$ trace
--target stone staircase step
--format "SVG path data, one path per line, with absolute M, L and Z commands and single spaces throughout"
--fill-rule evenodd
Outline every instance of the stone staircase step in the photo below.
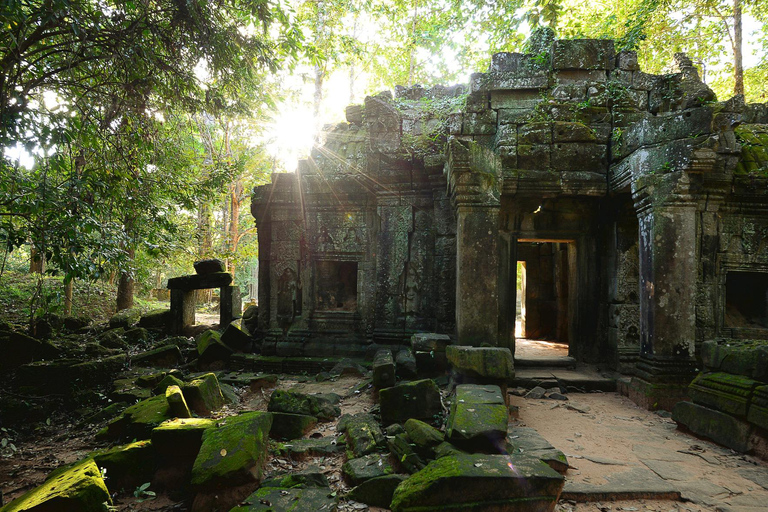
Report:
M 576 366 L 577 362 L 573 357 L 567 356 L 546 356 L 538 357 L 535 356 L 531 357 L 516 357 L 514 361 L 516 368 L 524 368 L 535 367 L 539 368 L 543 367 L 568 368 L 572 368 Z
M 516 368 L 513 386 L 529 388 L 540 386 L 546 388 L 565 386 L 569 392 L 578 392 L 603 391 L 610 392 L 617 391 L 616 379 L 601 375 L 593 369 L 574 370 L 552 367 L 540 367 L 524 368 Z

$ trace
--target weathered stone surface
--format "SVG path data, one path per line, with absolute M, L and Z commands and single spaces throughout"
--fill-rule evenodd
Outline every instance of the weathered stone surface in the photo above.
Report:
M 358 485 L 367 480 L 374 478 L 392 474 L 393 470 L 386 457 L 377 453 L 373 453 L 365 456 L 348 460 L 342 467 L 342 471 L 345 477 L 354 485 Z
M 206 418 L 176 418 L 162 423 L 151 431 L 152 444 L 160 457 L 169 461 L 174 461 L 181 457 L 190 455 L 195 458 L 201 446 L 203 433 L 208 429 L 216 427 L 217 421 Z
M 167 345 L 148 351 L 140 353 L 132 357 L 131 361 L 134 366 L 142 366 L 164 368 L 176 366 L 183 363 L 183 357 L 179 348 L 173 345 Z
M 164 421 L 172 417 L 170 407 L 164 395 L 159 395 L 140 402 L 126 409 L 121 416 L 109 423 L 104 431 L 100 432 L 99 436 L 111 439 L 124 438 L 148 439 L 153 429 L 158 426 Z
M 610 40 L 584 39 L 575 39 L 573 40 L 559 40 L 554 42 L 552 49 L 552 67 L 557 70 L 566 69 L 613 69 L 615 65 L 615 55 L 614 42 Z
M 445 437 L 443 433 L 425 422 L 411 418 L 406 421 L 404 426 L 409 438 L 416 447 L 417 451 L 422 454 L 433 454 L 436 446 L 443 442 Z
M 500 453 L 504 451 L 504 439 L 507 433 L 508 417 L 508 411 L 498 386 L 485 386 L 467 384 L 457 386 L 446 428 L 446 438 L 451 442 L 459 446 L 485 452 Z
M 142 315 L 138 324 L 140 327 L 148 329 L 163 330 L 167 329 L 170 318 L 170 310 L 164 309 L 156 309 Z
M 251 482 L 259 482 L 267 456 L 268 438 L 272 420 L 271 414 L 262 412 L 249 412 L 220 421 L 217 428 L 206 429 L 203 433 L 201 447 L 192 469 L 191 485 L 199 489 L 211 489 L 223 486 L 229 486 Z
M 251 334 L 245 325 L 245 323 L 241 318 L 228 324 L 227 326 L 221 335 L 221 342 L 228 347 L 236 351 L 244 351 L 252 342 Z
M 195 271 L 198 275 L 202 275 L 216 273 L 220 273 L 225 272 L 225 267 L 224 262 L 218 259 L 204 259 L 193 262 L 193 266 Z
M 248 497 L 238 506 L 234 508 L 229 512 L 279 512 L 308 511 L 333 512 L 337 510 L 336 499 L 332 494 L 330 489 L 312 487 L 304 488 L 298 488 L 262 487 Z
M 396 375 L 400 380 L 409 380 L 417 377 L 417 371 L 416 360 L 411 350 L 407 348 L 403 348 L 397 352 L 395 359 L 395 367 Z
M 509 349 L 498 347 L 447 346 L 446 353 L 449 362 L 455 371 L 460 374 L 469 376 L 500 380 L 505 382 L 514 378 L 514 365 L 512 355 Z
M 316 417 L 307 415 L 277 412 L 272 412 L 273 416 L 273 420 L 270 432 L 270 436 L 276 439 L 292 440 L 302 437 L 317 424 L 318 419 Z
M 330 420 L 340 415 L 340 409 L 327 398 L 319 395 L 309 395 L 288 390 L 275 390 L 271 396 L 267 409 L 271 412 L 280 412 L 305 415 L 314 416 L 321 420 Z
M 232 281 L 232 275 L 225 272 L 218 272 L 202 275 L 190 275 L 173 278 L 168 280 L 167 288 L 172 290 L 174 289 L 188 291 L 199 289 L 218 288 L 230 285 Z
M 376 420 L 372 415 L 364 413 L 360 413 L 349 417 L 344 426 L 344 431 L 346 435 L 346 443 L 348 448 L 355 458 L 374 452 L 384 441 L 384 436 Z
M 440 392 L 434 381 L 427 379 L 401 384 L 380 390 L 379 395 L 382 423 L 386 425 L 398 422 L 403 422 L 410 418 L 425 420 L 430 420 L 443 409 L 440 400 Z
M 759 383 L 749 378 L 722 372 L 704 373 L 698 375 L 689 386 L 688 391 L 691 398 L 695 403 L 737 416 L 746 418 L 753 390 Z
M 214 373 L 208 373 L 203 376 L 183 385 L 182 390 L 185 399 L 190 410 L 201 416 L 206 416 L 222 407 L 226 403 L 217 379 Z
M 394 362 L 391 351 L 388 349 L 379 349 L 375 355 L 372 366 L 373 384 L 375 388 L 379 389 L 394 386 L 395 382 L 395 369 Z
M 0 360 L 0 369 L 10 369 L 37 360 L 54 358 L 58 355 L 59 351 L 54 345 L 47 341 L 41 341 L 18 332 L 12 331 L 0 331 L 0 350 L 4 356 Z
M 458 510 L 493 510 L 517 512 L 532 511 L 553 511 L 565 481 L 562 476 L 537 459 L 521 456 L 466 454 L 446 456 L 429 463 L 425 469 L 413 475 L 398 486 L 394 493 L 391 508 L 393 512 L 430 511 L 445 510 L 449 507 Z
M 768 386 L 759 386 L 754 389 L 754 391 L 749 408 L 747 418 L 749 422 L 762 428 L 768 430 Z
M 346 445 L 342 438 L 338 438 L 330 437 L 302 439 L 295 439 L 282 445 L 281 451 L 291 455 L 292 457 L 299 458 L 310 456 L 319 456 L 319 457 L 332 455 L 344 452 Z
M 372 506 L 384 508 L 389 508 L 395 490 L 400 483 L 407 478 L 405 475 L 395 474 L 373 478 L 365 481 L 351 490 L 347 495 L 346 498 L 352 500 Z
M 410 473 L 414 473 L 424 468 L 425 463 L 416 451 L 416 447 L 411 443 L 406 434 L 401 433 L 387 439 L 387 445 L 391 454 L 401 468 Z
M 100 512 L 104 511 L 104 504 L 111 505 L 112 501 L 108 490 L 101 476 L 100 470 L 92 460 L 83 461 L 51 478 L 38 487 L 18 498 L 6 506 L 2 508 L 3 512 L 19 512 L 23 511 L 36 512 L 59 511 Z
M 107 478 L 105 482 L 110 492 L 114 493 L 124 490 L 131 490 L 147 481 L 147 476 L 152 474 L 155 469 L 157 455 L 151 441 L 143 440 L 97 452 L 90 455 L 100 469 L 106 470 Z
M 117 328 L 106 331 L 97 337 L 98 342 L 104 347 L 116 349 L 125 349 L 128 347 L 128 343 L 123 336 L 125 332 L 125 328 Z
M 437 352 L 445 352 L 447 346 L 451 344 L 451 337 L 445 334 L 429 333 L 417 333 L 411 336 L 411 347 L 414 352 L 428 352 L 432 351 Z
M 166 400 L 167 400 L 170 408 L 170 412 L 173 417 L 180 418 L 189 418 L 192 416 L 184 398 L 184 396 L 180 387 L 176 385 L 169 385 L 165 391 Z
M 209 365 L 217 361 L 228 361 L 233 352 L 232 348 L 223 343 L 221 334 L 213 330 L 207 330 L 197 339 L 197 351 L 199 355 L 199 362 L 204 365 Z
M 168 387 L 174 385 L 180 388 L 184 385 L 184 382 L 175 375 L 171 374 L 166 374 L 168 375 L 163 376 L 152 389 L 152 394 L 156 395 L 165 393 Z M 147 386 L 151 386 L 153 381 L 141 383 L 138 378 L 136 383 Z M 157 374 L 161 376 L 164 374 Z
M 328 480 L 322 470 L 317 466 L 312 465 L 300 471 L 294 472 L 288 474 L 267 479 L 261 483 L 262 487 L 269 487 L 292 488 L 297 487 L 302 488 L 313 487 L 328 488 L 329 484 Z
M 109 324 L 110 328 L 123 328 L 128 329 L 136 326 L 141 318 L 141 311 L 136 308 L 128 308 L 130 309 L 125 309 L 118 312 L 110 318 Z
M 526 427 L 515 427 L 507 436 L 507 452 L 512 454 L 517 453 L 523 454 L 540 459 L 556 471 L 564 475 L 569 466 L 566 456 L 559 450 L 555 448 L 532 428 Z
M 743 453 L 749 451 L 751 447 L 749 440 L 753 429 L 748 423 L 728 414 L 696 404 L 689 402 L 678 402 L 672 412 L 672 418 L 679 424 L 696 434 L 710 439 L 732 449 Z

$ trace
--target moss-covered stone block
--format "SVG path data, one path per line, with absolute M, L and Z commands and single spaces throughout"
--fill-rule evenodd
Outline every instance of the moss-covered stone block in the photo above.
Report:
M 271 396 L 267 409 L 271 412 L 279 412 L 314 416 L 321 420 L 330 420 L 340 415 L 340 409 L 327 398 L 319 395 L 310 395 L 289 390 L 275 390 Z
M 587 70 L 595 69 L 606 70 L 615 69 L 615 49 L 613 40 L 591 39 L 567 39 L 555 41 L 552 47 L 552 68 L 556 70 L 566 70 L 570 69 Z
M 441 431 L 422 421 L 411 418 L 406 421 L 404 426 L 409 438 L 416 447 L 417 451 L 423 456 L 434 456 L 434 448 L 444 441 L 445 436 Z
M 306 511 L 333 512 L 337 510 L 336 499 L 330 489 L 316 488 L 294 488 L 262 487 L 249 496 L 238 506 L 234 508 L 229 512 L 293 512 Z
M 514 379 L 514 364 L 511 352 L 508 348 L 492 347 L 447 346 L 446 353 L 448 360 L 454 370 L 460 374 L 475 378 L 495 379 L 500 381 L 507 382 Z
M 77 511 L 82 512 L 104 512 L 105 505 L 112 505 L 110 494 L 102 477 L 99 469 L 93 460 L 89 459 L 70 468 L 47 480 L 43 484 L 13 501 L 1 509 L 2 512 L 19 512 L 24 511 L 39 512 Z
M 373 478 L 365 481 L 351 490 L 346 496 L 346 498 L 352 500 L 372 506 L 384 508 L 389 508 L 394 492 L 398 485 L 406 479 L 406 475 L 396 474 Z
M 760 383 L 756 381 L 742 376 L 721 372 L 701 373 L 690 383 L 688 390 L 689 395 L 694 402 L 724 412 L 740 417 L 746 418 L 750 402 L 754 388 Z
M 114 329 L 117 328 L 121 328 L 128 329 L 136 326 L 141 318 L 141 311 L 137 308 L 130 308 L 119 311 L 110 318 L 109 323 L 110 328 Z
M 270 432 L 270 437 L 277 439 L 290 440 L 302 437 L 317 424 L 318 420 L 316 417 L 307 415 L 273 412 L 273 420 Z
M 251 334 L 242 319 L 238 319 L 228 324 L 221 335 L 221 342 L 228 347 L 236 351 L 243 351 L 251 344 L 252 340 Z
M 278 447 L 278 453 L 282 453 L 290 455 L 291 457 L 299 459 L 310 456 L 326 456 L 338 454 L 344 452 L 346 447 L 346 442 L 342 438 L 338 438 L 330 437 L 302 439 L 295 439 L 283 444 Z
M 268 437 L 272 422 L 272 415 L 264 412 L 250 412 L 221 421 L 218 427 L 205 430 L 202 437 L 202 445 L 192 468 L 191 484 L 196 488 L 209 490 L 221 486 L 229 486 L 260 481 L 267 457 Z
M 401 384 L 380 390 L 379 398 L 382 422 L 385 426 L 394 423 L 401 423 L 411 418 L 429 421 L 442 412 L 442 405 L 440 399 L 440 392 L 435 382 L 429 379 L 425 379 Z
M 142 366 L 160 368 L 172 367 L 181 364 L 184 360 L 180 350 L 176 345 L 167 345 L 158 348 L 143 352 L 132 357 L 131 361 L 134 366 Z
M 142 315 L 139 321 L 139 326 L 147 329 L 160 330 L 162 331 L 168 328 L 170 321 L 170 310 L 164 309 L 156 309 Z
M 170 407 L 164 395 L 159 395 L 142 401 L 126 409 L 123 414 L 108 424 L 104 432 L 100 432 L 97 437 L 108 439 L 129 438 L 148 439 L 153 429 L 172 417 Z
M 395 382 L 395 365 L 391 350 L 387 349 L 379 349 L 375 355 L 372 366 L 372 378 L 374 387 L 378 389 L 394 386 Z
M 212 330 L 207 330 L 197 339 L 198 364 L 205 366 L 218 361 L 228 361 L 235 350 L 223 343 L 220 332 Z
M 183 454 L 197 454 L 201 446 L 203 433 L 210 428 L 215 428 L 217 424 L 216 420 L 205 418 L 177 418 L 163 422 L 151 431 L 151 440 L 160 458 L 172 459 Z
M 186 402 L 180 387 L 175 385 L 167 386 L 165 393 L 166 399 L 168 401 L 172 416 L 178 418 L 190 418 L 192 415 Z
M 137 486 L 149 480 L 155 469 L 156 463 L 156 452 L 150 440 L 144 440 L 93 453 L 91 457 L 106 476 L 106 484 L 110 492 L 114 493 L 124 490 L 132 490 Z
M 526 511 L 549 511 L 553 510 L 562 490 L 565 478 L 537 459 L 522 456 L 465 454 L 447 456 L 431 462 L 422 470 L 404 481 L 396 488 L 391 504 L 392 512 L 421 512 L 445 510 L 457 510 L 476 511 L 492 510 L 521 512 Z
M 362 413 L 351 416 L 345 424 L 345 431 L 347 448 L 352 453 L 354 457 L 359 457 L 373 452 L 384 443 L 384 436 L 376 420 L 372 415 Z
M 175 376 L 176 375 L 168 374 L 164 377 L 153 387 L 152 391 L 153 395 L 164 394 L 169 386 L 176 386 L 180 388 L 184 386 L 184 381 Z
M 359 485 L 364 481 L 394 473 L 392 466 L 388 462 L 387 458 L 378 453 L 374 453 L 361 457 L 348 460 L 342 467 L 342 472 L 347 479 L 354 485 Z
M 392 437 L 387 437 L 387 446 L 394 459 L 402 469 L 409 473 L 414 473 L 424 468 L 425 462 L 416 451 L 415 445 L 410 442 L 410 440 L 405 433 L 399 433 Z
M 465 448 L 488 453 L 501 453 L 505 451 L 504 440 L 507 432 L 508 418 L 508 413 L 499 386 L 458 385 L 453 399 L 446 429 L 446 438 L 452 443 Z
M 745 453 L 752 449 L 749 440 L 753 430 L 752 426 L 748 423 L 728 414 L 696 404 L 689 402 L 677 402 L 672 411 L 672 419 L 695 434 L 705 437 L 739 452 Z
M 190 410 L 201 416 L 207 416 L 220 408 L 226 403 L 217 379 L 215 374 L 209 373 L 188 383 L 185 383 L 181 388 L 188 406 Z

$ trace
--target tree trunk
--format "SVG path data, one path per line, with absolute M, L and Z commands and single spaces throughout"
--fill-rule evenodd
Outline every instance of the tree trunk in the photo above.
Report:
M 313 113 L 316 133 L 320 131 L 320 108 L 323 97 L 323 88 L 325 73 L 324 62 L 322 66 L 319 63 L 314 66 L 314 73 L 315 77 L 314 84 Z M 325 37 L 325 6 L 322 0 L 317 2 L 317 9 L 315 33 L 315 44 L 317 48 L 322 48 Z
M 734 95 L 744 95 L 743 66 L 742 47 L 742 9 L 741 0 L 733 0 L 734 28 L 734 39 L 733 43 L 734 63 Z
M 117 292 L 117 311 L 130 308 L 133 306 L 134 298 L 134 293 L 135 283 L 130 271 L 122 271 L 119 278 Z M 133 261 L 135 254 L 135 250 L 131 248 L 132 249 L 127 249 L 127 253 L 129 261 Z
M 45 269 L 45 254 L 38 252 L 34 245 L 30 245 L 30 258 L 29 273 L 35 273 L 42 274 Z
M 229 244 L 228 270 L 234 277 L 235 271 L 235 264 L 234 262 L 238 246 L 239 232 L 239 220 L 241 201 L 241 196 L 243 188 L 242 181 L 239 179 L 232 183 L 231 189 L 230 210 L 230 219 L 228 236 Z
M 416 38 L 417 16 L 418 0 L 414 0 L 413 5 L 413 13 L 410 38 L 410 46 L 408 72 L 408 87 L 413 86 L 414 79 L 415 61 L 416 47 L 417 49 Z
M 73 296 L 73 292 L 74 278 L 67 280 L 64 286 L 64 315 L 72 315 Z

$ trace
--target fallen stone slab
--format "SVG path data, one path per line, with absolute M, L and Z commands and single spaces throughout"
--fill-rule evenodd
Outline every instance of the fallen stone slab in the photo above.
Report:
M 153 486 L 168 489 L 179 489 L 188 485 L 193 465 L 202 444 L 203 433 L 210 428 L 215 428 L 217 424 L 215 420 L 204 418 L 185 418 L 169 420 L 163 423 L 152 431 L 152 443 L 157 453 L 158 467 L 152 479 Z
M 696 404 L 689 402 L 678 402 L 671 413 L 674 421 L 698 435 L 703 436 L 741 453 L 747 453 L 751 448 L 750 439 L 753 429 L 751 425 L 728 414 Z
M 137 308 L 129 308 L 117 312 L 109 319 L 109 326 L 111 329 L 120 328 L 128 329 L 134 327 L 139 323 L 141 316 L 141 311 Z
M 41 485 L 18 498 L 2 508 L 2 512 L 19 512 L 23 511 L 34 512 L 69 511 L 88 512 L 102 512 L 105 508 L 104 504 L 111 505 L 112 501 L 100 471 L 95 462 L 90 458 L 60 472 L 47 480 Z
M 425 379 L 401 384 L 380 390 L 379 399 L 382 423 L 386 426 L 395 423 L 401 423 L 410 418 L 418 419 L 427 421 L 432 420 L 434 416 L 442 412 L 442 405 L 440 399 L 440 392 L 435 382 L 429 379 Z
M 643 499 L 674 500 L 680 500 L 680 492 L 672 485 L 659 477 L 648 469 L 634 468 L 624 472 L 615 472 L 605 477 L 607 482 L 601 485 L 597 485 L 568 481 L 563 488 L 561 499 L 585 502 Z
M 392 512 L 405 512 L 451 510 L 482 511 L 510 511 L 514 512 L 535 511 L 549 512 L 554 510 L 563 487 L 564 477 L 537 459 L 519 455 L 500 455 L 465 454 L 446 456 L 431 462 L 421 471 L 411 476 L 396 488 L 391 505 Z
M 329 437 L 302 439 L 295 439 L 280 446 L 280 452 L 288 454 L 295 458 L 300 459 L 309 456 L 325 456 L 332 455 L 344 452 L 346 448 L 346 444 L 343 439 L 327 436 Z
M 202 436 L 202 445 L 192 468 L 191 485 L 198 490 L 210 490 L 225 486 L 231 486 L 260 481 L 264 465 L 267 459 L 268 435 L 272 420 L 271 414 L 262 412 L 249 412 L 220 421 L 217 428 L 206 429 Z
M 692 480 L 693 476 L 690 472 L 686 471 L 684 466 L 678 463 L 648 459 L 640 459 L 641 464 L 642 463 L 661 478 L 667 481 L 685 481 Z
M 0 350 L 4 356 L 0 360 L 0 369 L 10 369 L 37 360 L 54 358 L 59 355 L 59 350 L 50 341 L 42 341 L 15 331 L 0 331 Z
M 411 347 L 414 352 L 445 352 L 447 346 L 451 344 L 450 336 L 445 334 L 429 333 L 416 333 L 411 336 Z
M 480 347 L 449 345 L 446 349 L 446 356 L 453 369 L 460 374 L 470 377 L 496 380 L 507 383 L 512 381 L 515 376 L 514 364 L 511 352 L 508 348 L 498 347 Z
M 164 330 L 168 327 L 171 317 L 170 310 L 166 309 L 156 309 L 142 315 L 139 321 L 138 325 L 143 328 L 157 330 Z
M 394 362 L 391 351 L 388 349 L 379 349 L 375 355 L 372 366 L 372 374 L 373 386 L 378 389 L 390 387 L 395 385 L 395 369 Z
M 229 323 L 221 334 L 221 342 L 228 347 L 236 351 L 243 351 L 251 344 L 252 340 L 251 334 L 245 325 L 243 319 L 238 319 Z
M 180 387 L 175 385 L 166 387 L 165 396 L 170 408 L 171 416 L 178 418 L 190 418 L 192 415 L 188 406 L 184 398 L 184 396 Z
M 377 421 L 372 415 L 365 413 L 361 413 L 350 416 L 345 422 L 343 431 L 345 434 L 347 447 L 351 452 L 354 457 L 360 457 L 376 451 L 379 446 L 383 445 L 384 441 L 384 436 Z
M 168 374 L 160 380 L 152 389 L 152 394 L 157 395 L 164 394 L 169 386 L 176 386 L 180 388 L 184 386 L 184 381 L 172 374 Z
M 222 407 L 226 402 L 216 377 L 214 373 L 208 373 L 190 382 L 183 385 L 182 390 L 185 399 L 190 410 L 201 416 L 207 416 Z
M 158 348 L 137 354 L 131 358 L 131 363 L 135 366 L 140 366 L 160 368 L 164 368 L 176 366 L 183 363 L 184 359 L 179 348 L 174 345 L 167 345 Z
M 406 475 L 395 474 L 373 478 L 365 481 L 351 490 L 346 496 L 346 498 L 352 500 L 372 506 L 384 508 L 389 508 L 395 490 L 399 484 L 406 479 Z
M 395 360 L 395 370 L 397 378 L 404 380 L 409 380 L 417 377 L 417 369 L 416 360 L 413 353 L 409 348 L 403 348 L 396 353 Z
M 317 466 L 309 466 L 303 470 L 288 474 L 271 478 L 266 480 L 261 483 L 261 487 L 271 487 L 290 488 L 298 487 L 302 488 L 311 487 L 329 488 L 329 483 L 323 471 Z
M 517 453 L 525 454 L 540 459 L 556 471 L 563 474 L 568 470 L 569 466 L 567 459 L 564 453 L 554 447 L 533 428 L 525 427 L 515 427 L 507 434 L 507 451 L 512 454 Z
M 401 433 L 387 439 L 387 445 L 394 458 L 402 468 L 409 473 L 415 473 L 424 468 L 425 463 L 416 451 L 416 447 L 409 440 L 406 433 Z
M 208 367 L 217 362 L 224 362 L 228 361 L 234 352 L 233 348 L 229 347 L 222 341 L 222 337 L 219 332 L 212 330 L 207 330 L 201 334 L 197 341 L 198 363 L 199 366 Z
M 394 473 L 392 466 L 389 463 L 386 456 L 378 453 L 374 453 L 365 456 L 348 460 L 342 467 L 342 472 L 349 481 L 354 485 L 359 485 L 364 481 Z
M 262 487 L 242 501 L 240 505 L 234 508 L 229 512 L 290 512 L 307 511 L 332 512 L 337 510 L 336 499 L 332 494 L 331 488 L 326 489 L 313 487 L 305 488 L 294 488 Z
M 286 413 L 273 412 L 273 421 L 269 436 L 275 439 L 291 440 L 297 439 L 302 437 L 317 424 L 318 420 L 316 417 L 307 415 Z
M 414 445 L 417 451 L 421 456 L 425 456 L 431 458 L 434 456 L 434 448 L 444 441 L 445 437 L 441 431 L 422 421 L 412 418 L 405 421 L 404 428 L 409 438 Z
M 321 420 L 330 420 L 340 415 L 340 410 L 338 406 L 334 405 L 328 397 L 317 395 L 310 395 L 288 390 L 276 390 L 272 393 L 268 407 L 268 411 L 273 412 L 279 412 L 314 416 Z
M 722 412 L 741 417 L 746 418 L 754 388 L 760 384 L 758 381 L 745 377 L 722 372 L 700 373 L 691 383 L 688 388 L 688 394 L 693 402 Z
M 115 439 L 122 438 L 149 439 L 153 429 L 165 421 L 172 418 L 171 410 L 165 395 L 159 395 L 142 401 L 128 408 L 117 418 L 113 420 L 97 434 L 97 439 Z
M 155 449 L 151 441 L 143 440 L 105 450 L 94 452 L 88 456 L 94 461 L 102 472 L 107 477 L 105 482 L 110 492 L 114 493 L 124 490 L 132 490 L 147 481 L 148 475 L 152 475 L 155 469 L 157 456 Z
M 506 450 L 504 440 L 507 434 L 508 418 L 508 410 L 504 403 L 504 399 L 499 386 L 485 385 L 464 384 L 456 387 L 446 428 L 446 439 L 452 443 L 464 449 L 489 453 L 502 453 Z

